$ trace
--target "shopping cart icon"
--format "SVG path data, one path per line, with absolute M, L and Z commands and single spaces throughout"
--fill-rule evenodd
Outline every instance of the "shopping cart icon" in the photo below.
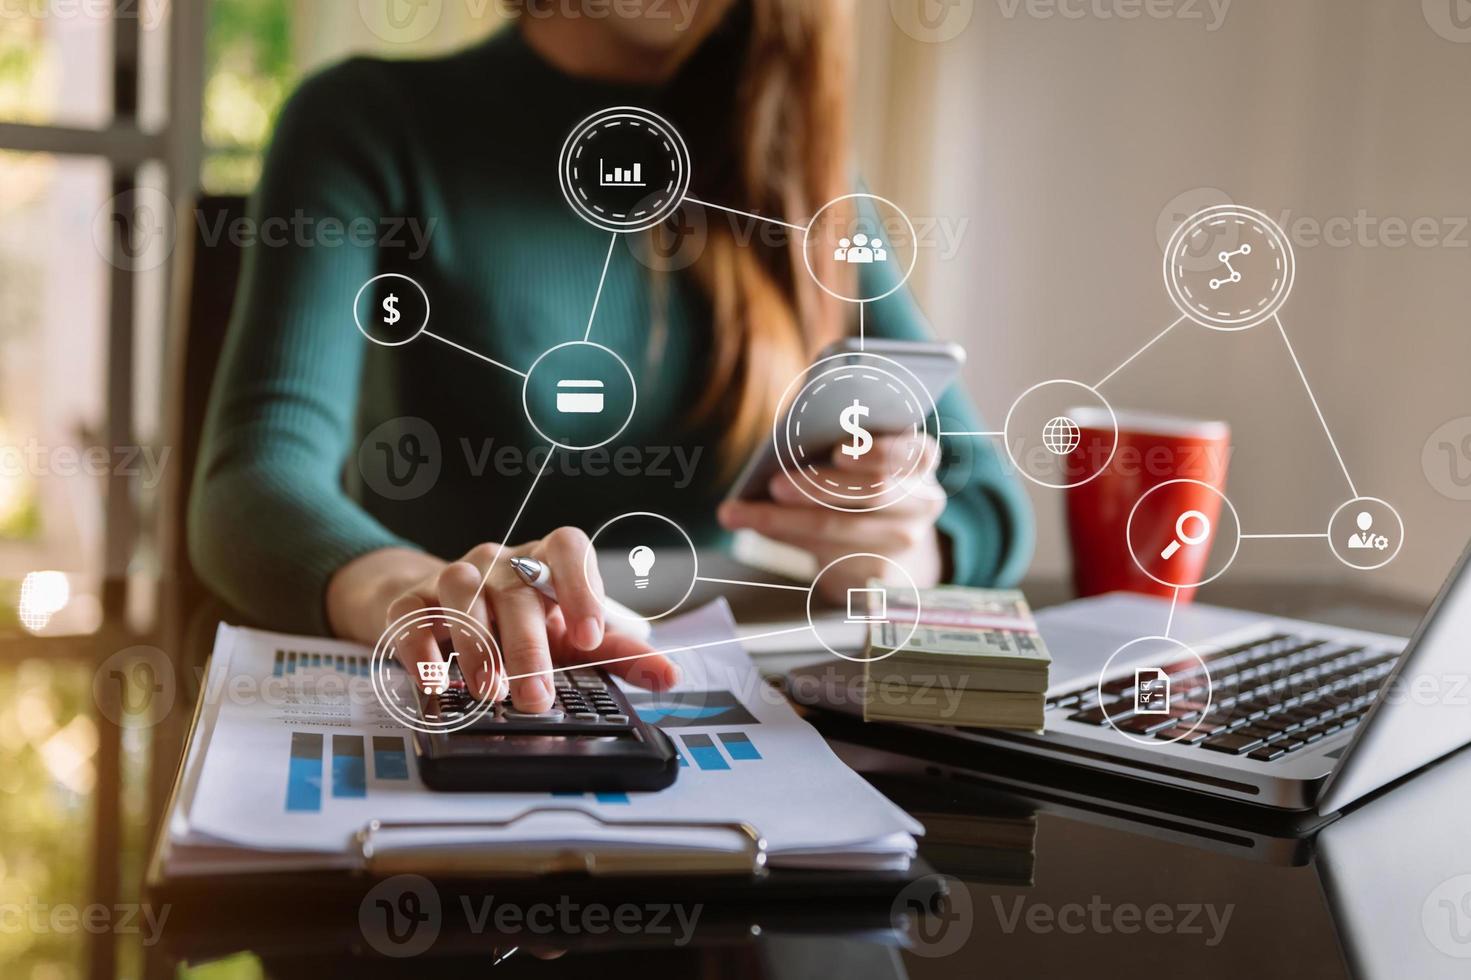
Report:
M 445 661 L 426 661 L 418 663 L 417 668 L 424 692 L 429 695 L 437 695 L 445 693 L 450 683 L 449 672 L 451 663 L 459 651 L 451 652 L 449 659 Z

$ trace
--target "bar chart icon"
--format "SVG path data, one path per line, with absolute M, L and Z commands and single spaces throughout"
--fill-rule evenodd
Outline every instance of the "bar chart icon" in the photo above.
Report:
M 646 186 L 642 176 L 642 163 L 634 163 L 631 168 L 619 167 L 608 168 L 605 161 L 600 158 L 599 163 L 600 185 L 606 187 L 641 187 Z

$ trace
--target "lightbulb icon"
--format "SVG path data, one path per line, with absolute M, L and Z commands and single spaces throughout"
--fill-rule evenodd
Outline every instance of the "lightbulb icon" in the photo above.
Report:
M 635 576 L 634 585 L 636 589 L 647 589 L 649 582 L 649 577 L 656 560 L 655 552 L 650 548 L 644 545 L 640 545 L 633 548 L 628 554 L 628 562 Z

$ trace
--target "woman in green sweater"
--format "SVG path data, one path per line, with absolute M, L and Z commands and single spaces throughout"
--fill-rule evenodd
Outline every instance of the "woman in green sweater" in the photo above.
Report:
M 412 223 L 428 242 L 407 236 L 262 243 L 250 248 L 209 416 L 189 521 L 192 556 L 205 581 L 244 614 L 274 629 L 332 634 L 370 644 L 398 617 L 432 605 L 466 609 L 497 632 L 509 674 L 533 674 L 510 685 L 518 708 L 535 712 L 551 705 L 551 664 L 628 657 L 649 648 L 604 626 L 598 577 L 581 574 L 586 531 L 628 511 L 658 511 L 677 521 L 704 547 L 743 527 L 809 551 L 822 563 L 855 551 L 890 557 L 922 587 L 945 579 L 983 585 L 1016 580 L 1029 557 L 1031 530 L 1025 499 L 988 442 L 974 445 L 965 485 L 864 513 L 822 509 L 778 477 L 769 503 L 721 504 L 740 464 L 760 443 L 784 388 L 826 343 L 856 329 L 855 308 L 826 294 L 804 273 L 801 239 L 771 240 L 712 209 L 699 257 L 680 272 L 652 271 L 631 234 L 610 238 L 572 212 L 555 179 L 558 151 L 577 121 L 607 106 L 641 105 L 672 121 L 690 146 L 693 197 L 799 223 L 853 188 L 846 133 L 852 40 L 849 0 L 701 0 L 686 24 L 659 3 L 640 16 L 573 17 L 527 8 L 512 28 L 457 56 L 425 61 L 350 60 L 305 82 L 284 109 L 252 208 L 253 218 L 321 228 L 332 222 Z M 507 475 L 486 462 L 547 446 L 522 412 L 520 379 L 480 359 L 524 372 L 549 347 L 581 338 L 596 294 L 596 340 L 621 356 L 637 377 L 637 412 L 612 447 L 653 447 L 686 469 L 589 466 L 573 477 L 553 463 L 528 497 L 536 462 Z M 443 466 L 434 486 L 408 500 L 363 485 L 356 460 L 365 432 L 410 417 L 437 433 Z M 413 276 L 432 300 L 434 334 L 481 359 L 425 339 L 395 348 L 369 344 L 351 322 L 355 295 L 370 278 L 389 270 Z M 928 333 L 907 292 L 900 290 L 866 307 L 867 336 L 922 339 Z M 550 565 L 561 608 L 544 603 L 503 559 L 531 555 Z M 678 670 L 661 655 L 618 664 L 638 682 L 660 688 L 676 682 Z M 955 390 L 937 405 L 949 428 L 976 431 L 983 426 Z M 827 590 L 837 594 L 883 569 L 849 562 Z M 893 275 L 875 262 L 862 276 Z M 936 451 L 924 455 L 930 483 Z

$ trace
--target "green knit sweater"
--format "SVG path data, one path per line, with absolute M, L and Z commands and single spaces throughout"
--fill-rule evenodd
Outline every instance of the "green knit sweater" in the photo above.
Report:
M 553 345 L 583 337 L 610 238 L 572 213 L 559 190 L 555 161 L 574 123 L 609 104 L 660 105 L 660 92 L 571 78 L 547 64 L 511 29 L 459 55 L 424 61 L 349 60 L 306 81 L 284 108 L 251 210 L 262 235 L 246 251 L 243 277 L 210 406 L 189 518 L 191 558 L 207 584 L 243 614 L 276 630 L 326 632 L 325 585 L 340 566 L 375 548 L 413 545 L 448 559 L 485 540 L 502 540 L 543 459 L 546 444 L 528 425 L 521 403 L 521 378 L 426 337 L 393 349 L 370 344 L 353 325 L 353 299 L 365 281 L 386 269 L 414 276 L 431 297 L 433 333 L 522 372 Z M 687 416 L 705 389 L 711 343 L 710 308 L 695 285 L 677 272 L 661 290 L 624 235 L 612 252 L 592 337 L 621 355 L 638 378 L 637 412 L 616 442 L 594 454 L 558 450 L 516 525 L 513 541 L 528 540 L 568 523 L 590 531 L 617 514 L 643 509 L 668 514 L 705 547 L 724 541 L 713 514 L 727 487 L 716 452 L 719 419 L 693 425 Z M 940 528 L 951 539 L 956 582 L 990 584 L 1018 579 L 1030 555 L 1032 532 L 1026 498 L 988 440 L 960 445 Z M 921 338 L 927 327 L 904 290 L 867 306 L 866 329 L 874 337 Z M 940 398 L 940 416 L 949 431 L 985 428 L 963 396 L 954 389 Z M 382 477 L 394 449 L 412 450 L 387 482 Z M 426 469 L 404 469 L 411 457 Z

